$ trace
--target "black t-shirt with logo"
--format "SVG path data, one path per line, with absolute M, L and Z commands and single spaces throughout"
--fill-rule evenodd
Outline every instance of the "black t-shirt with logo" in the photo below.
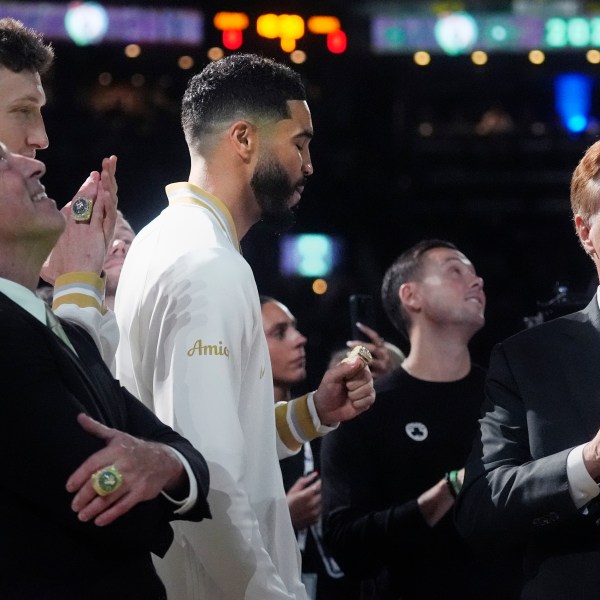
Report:
M 512 597 L 518 566 L 497 557 L 474 555 L 455 530 L 451 511 L 432 529 L 426 524 L 417 505 L 417 498 L 443 478 L 446 472 L 463 468 L 479 428 L 478 423 L 484 392 L 485 371 L 474 365 L 466 378 L 451 382 L 430 382 L 416 379 L 401 368 L 376 381 L 377 398 L 371 409 L 323 438 L 321 461 L 326 538 L 333 553 L 347 574 L 362 580 L 363 598 L 415 600 L 444 599 L 507 600 Z

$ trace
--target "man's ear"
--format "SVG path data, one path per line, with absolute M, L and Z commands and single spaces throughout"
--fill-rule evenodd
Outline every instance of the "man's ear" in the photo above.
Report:
M 576 229 L 580 242 L 586 253 L 592 256 L 597 254 L 597 249 L 594 248 L 593 242 L 590 237 L 591 225 L 588 220 L 584 219 L 581 215 L 577 214 L 574 220 Z
M 401 285 L 399 291 L 399 298 L 400 302 L 404 305 L 407 310 L 418 310 L 419 306 L 419 300 L 417 286 L 412 282 L 408 282 Z
M 236 151 L 244 161 L 249 161 L 257 144 L 257 131 L 255 126 L 247 120 L 240 120 L 233 123 L 229 129 L 229 139 Z

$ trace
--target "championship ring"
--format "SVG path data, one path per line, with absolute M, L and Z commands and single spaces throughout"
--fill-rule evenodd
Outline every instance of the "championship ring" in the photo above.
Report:
M 117 490 L 123 484 L 123 476 L 114 465 L 110 465 L 99 470 L 91 476 L 92 486 L 95 492 L 100 496 L 106 496 Z
M 371 353 L 365 346 L 359 345 L 354 347 L 348 355 L 347 359 L 343 360 L 350 360 L 354 358 L 357 354 L 363 361 L 367 366 L 372 362 L 373 358 Z
M 85 223 L 89 222 L 91 218 L 93 210 L 93 202 L 91 199 L 81 196 L 75 199 L 72 204 L 71 209 L 73 217 L 76 222 Z

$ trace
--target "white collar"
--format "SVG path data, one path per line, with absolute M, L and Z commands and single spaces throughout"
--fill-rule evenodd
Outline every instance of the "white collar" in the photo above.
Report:
M 0 292 L 4 294 L 10 299 L 37 319 L 44 324 L 46 324 L 46 304 L 29 289 L 11 280 L 0 278 Z

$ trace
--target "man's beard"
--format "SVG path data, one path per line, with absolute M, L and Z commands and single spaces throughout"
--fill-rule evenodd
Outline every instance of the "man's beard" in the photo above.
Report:
M 261 221 L 275 232 L 279 233 L 287 230 L 295 224 L 295 214 L 294 207 L 289 207 L 288 204 L 296 188 L 304 184 L 304 180 L 293 183 L 281 165 L 271 157 L 259 159 L 251 180 L 250 184 L 261 211 Z

